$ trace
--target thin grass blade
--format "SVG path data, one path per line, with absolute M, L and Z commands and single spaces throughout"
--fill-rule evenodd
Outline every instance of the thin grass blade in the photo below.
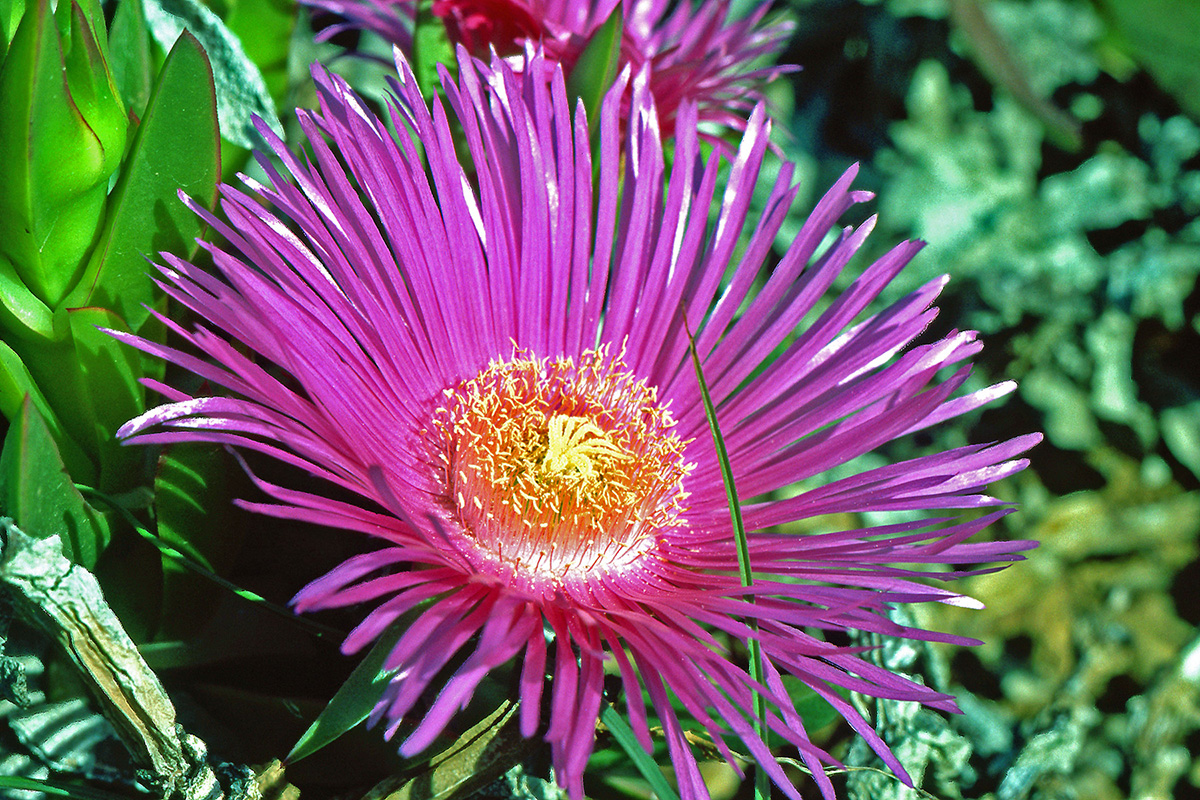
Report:
M 721 471 L 731 515 L 738 556 L 739 572 L 743 586 L 750 587 L 753 583 L 752 568 L 742 512 L 735 485 L 731 465 L 708 387 L 704 378 L 701 364 L 692 333 L 684 314 L 684 328 L 689 340 L 689 350 L 695 371 Z M 747 644 L 749 652 L 749 671 L 753 680 L 760 685 L 764 683 L 764 673 L 762 662 L 761 644 L 756 637 L 751 637 Z M 766 718 L 767 712 L 765 699 L 755 690 L 752 695 L 755 714 L 754 727 L 756 733 L 765 743 L 767 734 Z M 770 796 L 769 779 L 764 769 L 756 769 L 754 792 L 756 800 L 767 800 Z M 756 621 L 747 622 L 756 633 L 758 627 Z

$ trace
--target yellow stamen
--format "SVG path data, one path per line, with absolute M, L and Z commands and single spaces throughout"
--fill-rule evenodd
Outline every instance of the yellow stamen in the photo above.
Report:
M 559 415 L 555 415 L 549 419 L 547 451 L 541 462 L 541 471 L 548 476 L 566 476 L 574 473 L 584 480 L 596 479 L 597 472 L 594 460 L 607 462 L 624 460 L 629 456 L 610 440 L 603 431 L 587 418 Z
M 653 547 L 660 532 L 680 524 L 686 496 L 681 484 L 694 465 L 683 463 L 684 442 L 673 431 L 675 420 L 657 401 L 656 391 L 630 373 L 622 360 L 602 348 L 579 357 L 537 360 L 519 352 L 510 360 L 491 363 L 482 373 L 446 393 L 446 402 L 436 413 L 433 421 L 441 442 L 437 462 L 444 464 L 445 494 L 463 529 L 481 550 L 527 574 L 560 580 L 573 570 L 591 571 L 623 567 Z

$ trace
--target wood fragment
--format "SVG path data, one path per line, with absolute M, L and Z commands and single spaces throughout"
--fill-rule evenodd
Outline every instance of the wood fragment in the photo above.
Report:
M 223 800 L 225 795 L 208 761 L 204 742 L 184 732 L 176 723 L 175 709 L 158 678 L 148 666 L 106 601 L 93 574 L 64 557 L 58 535 L 39 539 L 25 534 L 5 517 L 0 520 L 0 589 L 5 589 L 17 614 L 40 629 L 67 654 L 92 694 L 101 713 L 108 719 L 136 762 L 143 767 L 138 776 L 171 800 Z

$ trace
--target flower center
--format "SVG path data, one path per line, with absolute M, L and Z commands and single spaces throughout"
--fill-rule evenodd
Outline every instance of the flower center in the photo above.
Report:
M 530 577 L 560 580 L 578 572 L 618 569 L 630 565 L 656 545 L 658 533 L 681 524 L 684 499 L 683 480 L 693 466 L 681 460 L 686 443 L 672 431 L 676 423 L 667 410 L 659 405 L 655 390 L 631 374 L 622 360 L 601 347 L 577 358 L 535 359 L 520 351 L 507 361 L 494 361 L 476 377 L 445 392 L 445 401 L 434 416 L 445 474 L 446 497 L 464 531 L 488 558 L 507 564 Z
M 606 436 L 605 432 L 585 417 L 553 415 L 548 422 L 546 453 L 541 462 L 540 469 L 546 480 L 577 478 L 582 481 L 594 482 L 601 479 L 594 458 L 603 467 L 626 459 L 627 455 Z
M 526 2 L 519 0 L 433 0 L 431 10 L 433 15 L 443 21 L 450 42 L 464 45 L 471 54 L 485 59 L 493 46 L 500 56 L 518 55 L 522 53 L 525 40 L 537 41 L 543 37 L 543 27 Z

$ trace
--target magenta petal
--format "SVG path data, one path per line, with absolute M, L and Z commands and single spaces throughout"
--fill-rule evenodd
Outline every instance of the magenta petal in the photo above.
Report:
M 500 666 L 523 659 L 516 685 L 523 735 L 544 734 L 558 780 L 580 800 L 608 671 L 618 671 L 634 735 L 649 752 L 651 714 L 659 719 L 684 800 L 703 800 L 708 794 L 676 707 L 691 715 L 724 758 L 749 751 L 786 796 L 799 796 L 752 725 L 752 691 L 769 700 L 768 727 L 796 748 L 827 799 L 833 788 L 823 769 L 838 762 L 812 742 L 783 682 L 790 675 L 826 699 L 903 779 L 899 761 L 839 692 L 847 690 L 954 711 L 953 699 L 864 659 L 865 647 L 831 645 L 817 633 L 855 631 L 969 645 L 964 637 L 897 624 L 886 612 L 898 602 L 980 606 L 948 582 L 1018 561 L 1033 542 L 972 540 L 1011 510 L 986 488 L 1022 469 L 1039 435 L 955 448 L 845 475 L 848 460 L 1003 398 L 1012 383 L 964 392 L 980 342 L 970 330 L 915 344 L 933 319 L 941 278 L 874 314 L 867 311 L 921 245 L 902 242 L 830 297 L 874 225 L 835 231 L 840 215 L 868 195 L 851 189 L 854 167 L 824 196 L 761 288 L 755 288 L 797 194 L 790 165 L 773 180 L 761 219 L 749 215 L 769 144 L 767 115 L 738 96 L 720 110 L 683 95 L 698 59 L 718 83 L 751 52 L 768 53 L 777 41 L 751 21 L 727 24 L 720 4 L 692 7 L 650 0 L 646 19 L 630 17 L 630 36 L 679 51 L 626 67 L 601 104 L 597 164 L 581 104 L 572 109 L 553 47 L 522 47 L 521 58 L 478 60 L 460 47 L 458 77 L 441 72 L 445 99 L 427 107 L 408 64 L 400 58 L 386 125 L 343 80 L 314 66 L 320 109 L 298 115 L 310 146 L 300 158 L 264 128 L 274 158 L 261 157 L 264 182 L 223 188 L 219 214 L 190 205 L 224 243 L 206 245 L 211 272 L 166 255 L 160 285 L 198 323 L 190 329 L 162 315 L 170 346 L 111 331 L 117 339 L 193 374 L 213 397 L 150 381 L 167 401 L 122 426 L 119 436 L 136 443 L 213 442 L 292 465 L 339 489 L 332 497 L 273 483 L 245 469 L 264 499 L 239 502 L 257 513 L 354 532 L 378 540 L 296 594 L 297 611 L 368 605 L 342 649 L 358 653 L 406 614 L 412 619 L 384 663 L 394 674 L 368 719 L 411 756 L 430 745 Z M 742 587 L 723 482 L 689 351 L 693 332 L 741 494 L 746 525 L 755 583 Z M 790 523 L 825 515 L 897 512 L 904 515 L 874 525 L 793 536 Z M 694 125 L 704 119 L 745 129 L 739 148 L 705 157 Z M 765 679 L 756 683 L 725 647 L 755 639 L 762 645 Z M 547 0 L 547 11 L 589 25 L 586 6 Z M 664 154 L 663 135 L 675 122 L 673 159 Z M 663 87 L 681 95 L 670 108 L 658 100 Z

